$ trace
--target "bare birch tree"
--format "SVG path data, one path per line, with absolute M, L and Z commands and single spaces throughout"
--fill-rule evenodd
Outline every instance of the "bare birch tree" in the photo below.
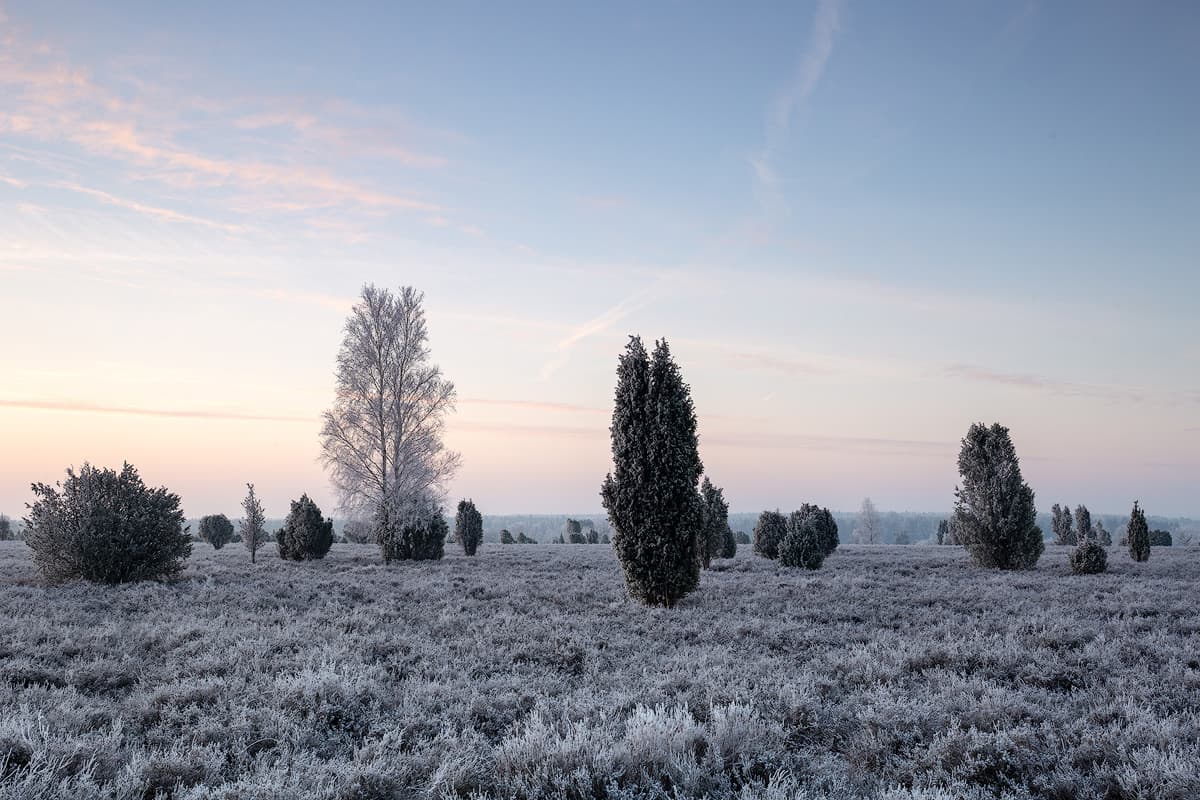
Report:
M 880 518 L 873 503 L 868 496 L 863 501 L 853 532 L 853 537 L 856 542 L 862 544 L 878 544 L 880 540 Z
M 334 406 L 324 413 L 321 439 L 323 464 L 328 469 L 343 512 L 385 525 L 390 512 L 423 497 L 440 500 L 461 459 L 457 453 L 447 450 L 442 441 L 445 416 L 455 408 L 455 387 L 429 359 L 428 335 L 422 303 L 423 294 L 410 287 L 402 287 L 398 294 L 367 284 L 345 323 L 343 340 L 337 360 L 337 382 Z

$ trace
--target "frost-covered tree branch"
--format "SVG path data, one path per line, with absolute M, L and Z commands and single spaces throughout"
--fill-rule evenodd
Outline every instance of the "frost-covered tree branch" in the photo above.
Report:
M 428 334 L 422 305 L 423 295 L 410 287 L 402 287 L 398 294 L 366 284 L 345 325 L 343 341 L 337 359 L 337 384 L 334 405 L 324 413 L 321 437 L 323 461 L 344 512 L 368 518 L 422 496 L 440 499 L 460 463 L 460 455 L 445 448 L 442 440 L 446 415 L 455 409 L 456 388 L 429 359 Z

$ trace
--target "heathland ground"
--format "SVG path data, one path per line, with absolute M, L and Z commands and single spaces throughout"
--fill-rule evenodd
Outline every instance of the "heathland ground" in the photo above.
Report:
M 18 798 L 154 797 L 285 798 L 493 797 L 986 798 L 1196 798 L 1200 786 L 1200 548 L 1158 548 L 1144 565 L 1112 547 L 1108 574 L 1071 576 L 1067 548 L 1050 547 L 1032 572 L 1000 572 L 977 569 L 959 547 L 842 546 L 819 571 L 788 570 L 751 554 L 748 547 L 703 575 L 700 588 L 673 610 L 646 609 L 628 599 L 610 546 L 485 546 L 471 559 L 449 546 L 444 561 L 382 564 L 375 546 L 337 544 L 323 562 L 282 563 L 269 546 L 256 566 L 236 543 L 216 552 L 199 543 L 180 581 L 117 586 L 43 584 L 21 542 L 0 542 L 0 795 Z

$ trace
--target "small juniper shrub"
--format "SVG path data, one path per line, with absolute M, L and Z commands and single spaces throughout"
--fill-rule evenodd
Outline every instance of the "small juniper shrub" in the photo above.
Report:
M 508 529 L 502 529 L 500 532 L 500 544 L 515 544 L 516 542 L 511 533 Z
M 448 533 L 448 526 L 439 505 L 431 497 L 420 497 L 396 504 L 378 522 L 378 537 L 385 562 L 396 560 L 438 560 L 442 558 Z
M 472 556 L 476 554 L 483 537 L 483 529 L 482 516 L 471 499 L 459 501 L 455 522 L 455 538 L 467 556 Z
M 109 584 L 170 578 L 179 575 L 192 551 L 192 542 L 185 526 L 179 496 L 161 487 L 154 489 L 147 487 L 134 467 L 126 462 L 121 471 L 95 468 L 86 462 L 77 473 L 68 468 L 66 480 L 55 487 L 40 483 L 31 485 L 37 499 L 24 522 L 26 542 L 31 549 L 34 561 L 47 579 L 56 582 L 80 579 Z
M 234 536 L 234 526 L 225 514 L 207 515 L 201 519 L 198 532 L 201 540 L 211 545 L 214 549 L 219 550 L 226 544 L 232 541 Z
M 759 517 L 754 529 L 753 548 L 754 552 L 766 558 L 774 560 L 779 557 L 779 547 L 788 530 L 788 520 L 779 510 L 762 512 Z
M 820 569 L 826 555 L 826 542 L 819 527 L 818 519 L 819 513 L 813 513 L 815 506 L 806 506 L 805 509 L 795 511 L 788 517 L 786 533 L 778 549 L 778 559 L 781 564 L 790 567 L 803 567 L 810 570 Z
M 735 557 L 738 543 L 735 535 L 731 528 L 726 523 L 723 539 L 720 557 L 726 559 L 730 559 Z
M 724 499 L 722 489 L 713 485 L 706 475 L 701 485 L 699 497 L 701 519 L 700 528 L 700 554 L 703 568 L 709 569 L 712 559 L 720 557 L 724 547 L 724 535 L 728 527 L 728 504 Z
M 1105 572 L 1107 567 L 1107 554 L 1105 548 L 1093 539 L 1081 540 L 1070 556 L 1070 564 L 1072 572 L 1076 574 L 1095 574 Z
M 1129 552 L 1132 559 L 1138 562 L 1144 562 L 1148 560 L 1150 555 L 1150 534 L 1144 512 L 1137 501 L 1135 501 L 1128 526 L 1128 532 L 1127 536 Z
M 323 517 L 320 509 L 305 493 L 299 500 L 291 502 L 291 508 L 283 527 L 275 536 L 280 558 L 299 561 L 323 559 L 333 544 L 333 522 Z

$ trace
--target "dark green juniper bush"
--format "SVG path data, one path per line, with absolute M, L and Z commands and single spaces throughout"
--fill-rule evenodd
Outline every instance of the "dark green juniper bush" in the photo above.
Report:
M 725 533 L 728 529 L 728 505 L 723 496 L 723 490 L 713 485 L 706 475 L 700 488 L 701 518 L 700 532 L 702 565 L 704 569 L 708 569 L 713 558 L 724 557 L 725 543 Z
M 816 506 L 806 504 L 800 509 L 788 516 L 786 533 L 778 549 L 778 559 L 781 565 L 792 567 L 801 567 L 811 570 L 820 569 L 827 554 L 827 545 L 826 534 L 821 530 L 820 511 Z
M 1128 531 L 1127 535 L 1129 552 L 1134 561 L 1141 562 L 1147 561 L 1150 556 L 1150 533 L 1144 512 L 1135 500 L 1128 526 Z
M 48 580 L 56 582 L 78 579 L 111 584 L 171 578 L 181 573 L 192 550 L 192 542 L 185 526 L 179 496 L 162 487 L 152 489 L 146 486 L 133 466 L 125 462 L 121 471 L 96 468 L 85 462 L 78 473 L 68 467 L 66 480 L 54 486 L 35 482 L 31 489 L 37 498 L 24 522 L 26 542 L 39 569 Z
M 736 557 L 737 547 L 737 539 L 731 527 L 726 523 L 724 534 L 722 538 L 722 547 L 720 557 L 726 559 L 731 559 Z
M 200 539 L 208 543 L 215 549 L 219 550 L 226 544 L 232 541 L 234 537 L 234 526 L 225 514 L 217 514 L 204 516 L 200 522 L 198 531 Z
M 757 520 L 753 534 L 753 549 L 755 553 L 772 560 L 778 558 L 778 552 L 779 546 L 787 532 L 787 519 L 779 510 L 762 512 Z
M 300 561 L 324 558 L 331 548 L 333 541 L 333 522 L 324 518 L 319 507 L 305 494 L 297 501 L 293 501 L 283 527 L 275 536 L 280 557 L 286 559 Z
M 697 487 L 703 468 L 698 450 L 697 423 L 690 391 L 664 340 L 657 343 L 651 359 L 638 336 L 634 336 L 620 358 L 611 431 L 614 468 L 603 484 L 601 495 L 613 529 L 613 545 L 622 566 L 630 595 L 644 604 L 671 607 L 698 586 L 701 557 L 698 533 L 701 517 Z
M 462 548 L 464 553 L 469 556 L 474 556 L 483 538 L 483 525 L 482 516 L 471 499 L 459 501 L 455 521 L 455 538 Z
M 962 442 L 958 463 L 962 484 L 956 490 L 956 532 L 978 565 L 1002 569 L 1027 569 L 1033 567 L 1044 550 L 1042 531 L 1037 525 L 1033 491 L 1022 478 L 1017 456 L 1007 428 L 997 424 L 989 425 L 973 424 Z
M 450 531 L 440 506 L 432 496 L 425 494 L 418 497 L 390 505 L 378 529 L 378 537 L 385 563 L 395 560 L 440 560 L 444 554 L 444 545 Z
M 1096 574 L 1105 572 L 1107 567 L 1107 551 L 1093 538 L 1081 539 L 1070 555 L 1069 560 L 1071 571 L 1076 574 Z
M 1062 545 L 1073 545 L 1077 543 L 1075 532 L 1072 525 L 1072 517 L 1069 506 L 1061 506 L 1055 503 L 1052 507 L 1052 531 L 1055 537 L 1055 544 Z
M 1074 515 L 1076 525 L 1075 538 L 1077 545 L 1095 538 L 1095 532 L 1092 526 L 1090 513 L 1087 507 L 1081 504 L 1076 507 Z

